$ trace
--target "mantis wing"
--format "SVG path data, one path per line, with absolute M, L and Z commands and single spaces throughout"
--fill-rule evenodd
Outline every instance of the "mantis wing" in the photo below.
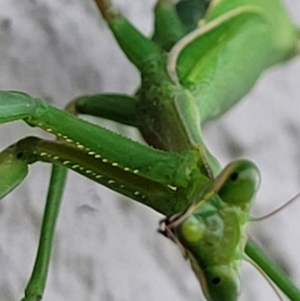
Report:
M 232 10 L 219 17 L 210 21 L 203 26 L 192 32 L 176 44 L 170 52 L 168 66 L 169 74 L 173 79 L 194 92 L 201 115 L 202 122 L 219 116 L 228 110 L 244 96 L 253 86 L 260 75 L 265 69 L 290 57 L 296 48 L 297 34 L 290 22 L 291 27 L 285 26 L 287 30 L 280 33 L 290 38 L 283 43 L 278 32 L 275 33 L 268 19 L 256 8 L 247 6 Z

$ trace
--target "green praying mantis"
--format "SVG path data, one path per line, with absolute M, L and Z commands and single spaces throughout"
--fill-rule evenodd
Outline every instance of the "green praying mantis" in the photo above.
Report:
M 39 161 L 57 164 L 54 169 L 47 202 L 52 213 L 45 216 L 40 251 L 35 269 L 23 300 L 39 300 L 44 288 L 52 242 L 42 240 L 48 235 L 52 237 L 66 170 L 61 165 L 74 170 L 95 181 L 150 207 L 167 216 L 164 233 L 178 243 L 190 259 L 194 270 L 208 300 L 236 300 L 240 290 L 239 280 L 240 264 L 246 239 L 246 226 L 252 201 L 258 187 L 259 175 L 256 167 L 250 161 L 236 161 L 222 169 L 203 141 L 200 124 L 223 114 L 241 98 L 253 85 L 258 77 L 266 68 L 286 60 L 296 54 L 299 46 L 299 32 L 287 15 L 280 2 L 268 0 L 263 4 L 259 1 L 221 1 L 203 2 L 203 7 L 197 9 L 187 26 L 175 12 L 173 4 L 166 1 L 159 1 L 156 7 L 156 24 L 153 42 L 142 35 L 124 18 L 113 10 L 106 1 L 98 1 L 97 4 L 124 52 L 142 73 L 142 84 L 135 97 L 120 95 L 88 96 L 76 99 L 67 108 L 68 113 L 56 109 L 30 96 L 17 92 L 1 92 L 1 122 L 23 119 L 31 126 L 37 126 L 57 136 L 59 141 L 47 141 L 37 138 L 25 138 L 2 152 L 0 169 L 6 176 L 0 185 L 3 197 L 24 179 L 27 173 L 27 165 Z M 153 148 L 146 147 L 101 128 L 80 120 L 75 115 L 79 113 L 96 115 L 139 128 L 144 138 Z M 218 230 L 225 226 L 225 232 L 219 235 L 211 227 L 219 223 Z M 180 13 L 184 13 L 188 3 L 182 2 L 177 8 Z M 204 248 L 203 243 L 211 245 L 210 249 Z M 217 253 L 215 257 L 210 256 L 211 250 Z M 232 71 L 232 60 L 236 69 Z

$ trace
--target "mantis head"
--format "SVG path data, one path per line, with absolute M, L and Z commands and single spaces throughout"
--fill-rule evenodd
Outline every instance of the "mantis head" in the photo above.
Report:
M 238 160 L 227 165 L 222 171 L 203 191 L 197 202 L 195 202 L 182 213 L 169 218 L 165 222 L 166 230 L 165 234 L 180 246 L 186 258 L 189 258 L 193 269 L 201 285 L 204 295 L 208 301 L 236 301 L 240 293 L 240 264 L 243 257 L 244 249 L 247 237 L 247 223 L 249 219 L 249 212 L 260 182 L 260 177 L 258 169 L 252 162 L 245 160 Z

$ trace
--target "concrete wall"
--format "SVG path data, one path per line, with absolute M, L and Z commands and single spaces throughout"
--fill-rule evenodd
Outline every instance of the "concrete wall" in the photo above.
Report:
M 161 216 L 75 174 L 70 173 L 56 233 L 52 259 L 44 301 L 65 300 L 81 301 L 85 300 L 120 301 L 162 301 L 203 300 L 199 286 L 188 264 L 183 259 L 178 249 L 169 241 L 156 233 Z M 81 94 L 105 92 L 133 92 L 139 81 L 138 74 L 118 48 L 104 22 L 100 19 L 92 1 L 68 0 L 24 0 L 20 1 L 0 0 L 0 89 L 21 90 L 42 98 L 59 107 L 63 107 L 69 100 Z M 219 121 L 206 127 L 205 135 L 213 151 L 224 164 L 239 157 L 251 158 L 261 169 L 263 181 L 253 215 L 260 215 L 269 211 L 289 198 L 300 190 L 300 87 L 299 82 L 300 58 L 267 73 L 241 104 Z M 33 264 L 49 175 L 49 165 L 38 164 L 31 167 L 30 174 L 24 183 L 0 203 L 0 298 L 4 301 L 15 301 L 20 299 Z M 267 252 L 300 284 L 299 232 L 300 222 L 299 218 L 300 204 L 296 204 L 268 221 L 251 226 L 251 233 L 264 247 Z M 127 17 L 146 34 L 151 32 L 153 0 L 115 1 Z M 276 300 L 268 285 L 254 269 L 245 264 L 243 268 L 243 292 L 241 300 Z M 13 124 L 0 125 L 0 143 L 2 148 L 27 135 L 43 135 L 41 131 L 31 129 L 20 121 Z M 295 18 L 300 23 L 300 3 L 296 0 L 290 0 L 286 2 Z M 132 129 L 126 129 L 124 133 L 136 136 Z M 105 121 L 106 126 L 112 125 Z

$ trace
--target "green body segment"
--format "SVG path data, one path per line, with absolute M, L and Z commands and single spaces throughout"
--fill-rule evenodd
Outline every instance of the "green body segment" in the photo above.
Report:
M 181 214 L 167 220 L 166 226 L 169 230 L 166 234 L 171 232 L 177 237 L 177 241 L 185 251 L 187 256 L 190 260 L 193 269 L 200 282 L 203 292 L 207 300 L 212 301 L 217 301 L 221 300 L 230 301 L 236 301 L 240 293 L 240 265 L 243 258 L 244 250 L 247 238 L 247 223 L 254 198 L 259 186 L 260 178 L 258 168 L 252 163 L 245 160 L 240 160 L 229 164 L 211 184 L 192 206 Z
M 201 148 L 200 161 L 200 167 L 206 176 L 211 176 L 209 171 L 206 170 L 205 165 L 210 165 L 213 175 L 219 172 L 220 166 L 218 162 L 205 146 L 201 131 L 201 122 L 199 113 L 193 96 L 188 90 L 179 88 L 169 83 L 169 81 L 163 78 L 159 82 L 151 78 L 158 72 L 150 72 L 144 75 L 145 80 L 137 96 L 137 114 L 140 120 L 144 120 L 143 125 L 139 127 L 140 130 L 147 143 L 157 148 L 172 152 L 181 153 L 191 149 L 197 149 Z M 152 82 L 151 89 L 146 86 L 148 82 Z

